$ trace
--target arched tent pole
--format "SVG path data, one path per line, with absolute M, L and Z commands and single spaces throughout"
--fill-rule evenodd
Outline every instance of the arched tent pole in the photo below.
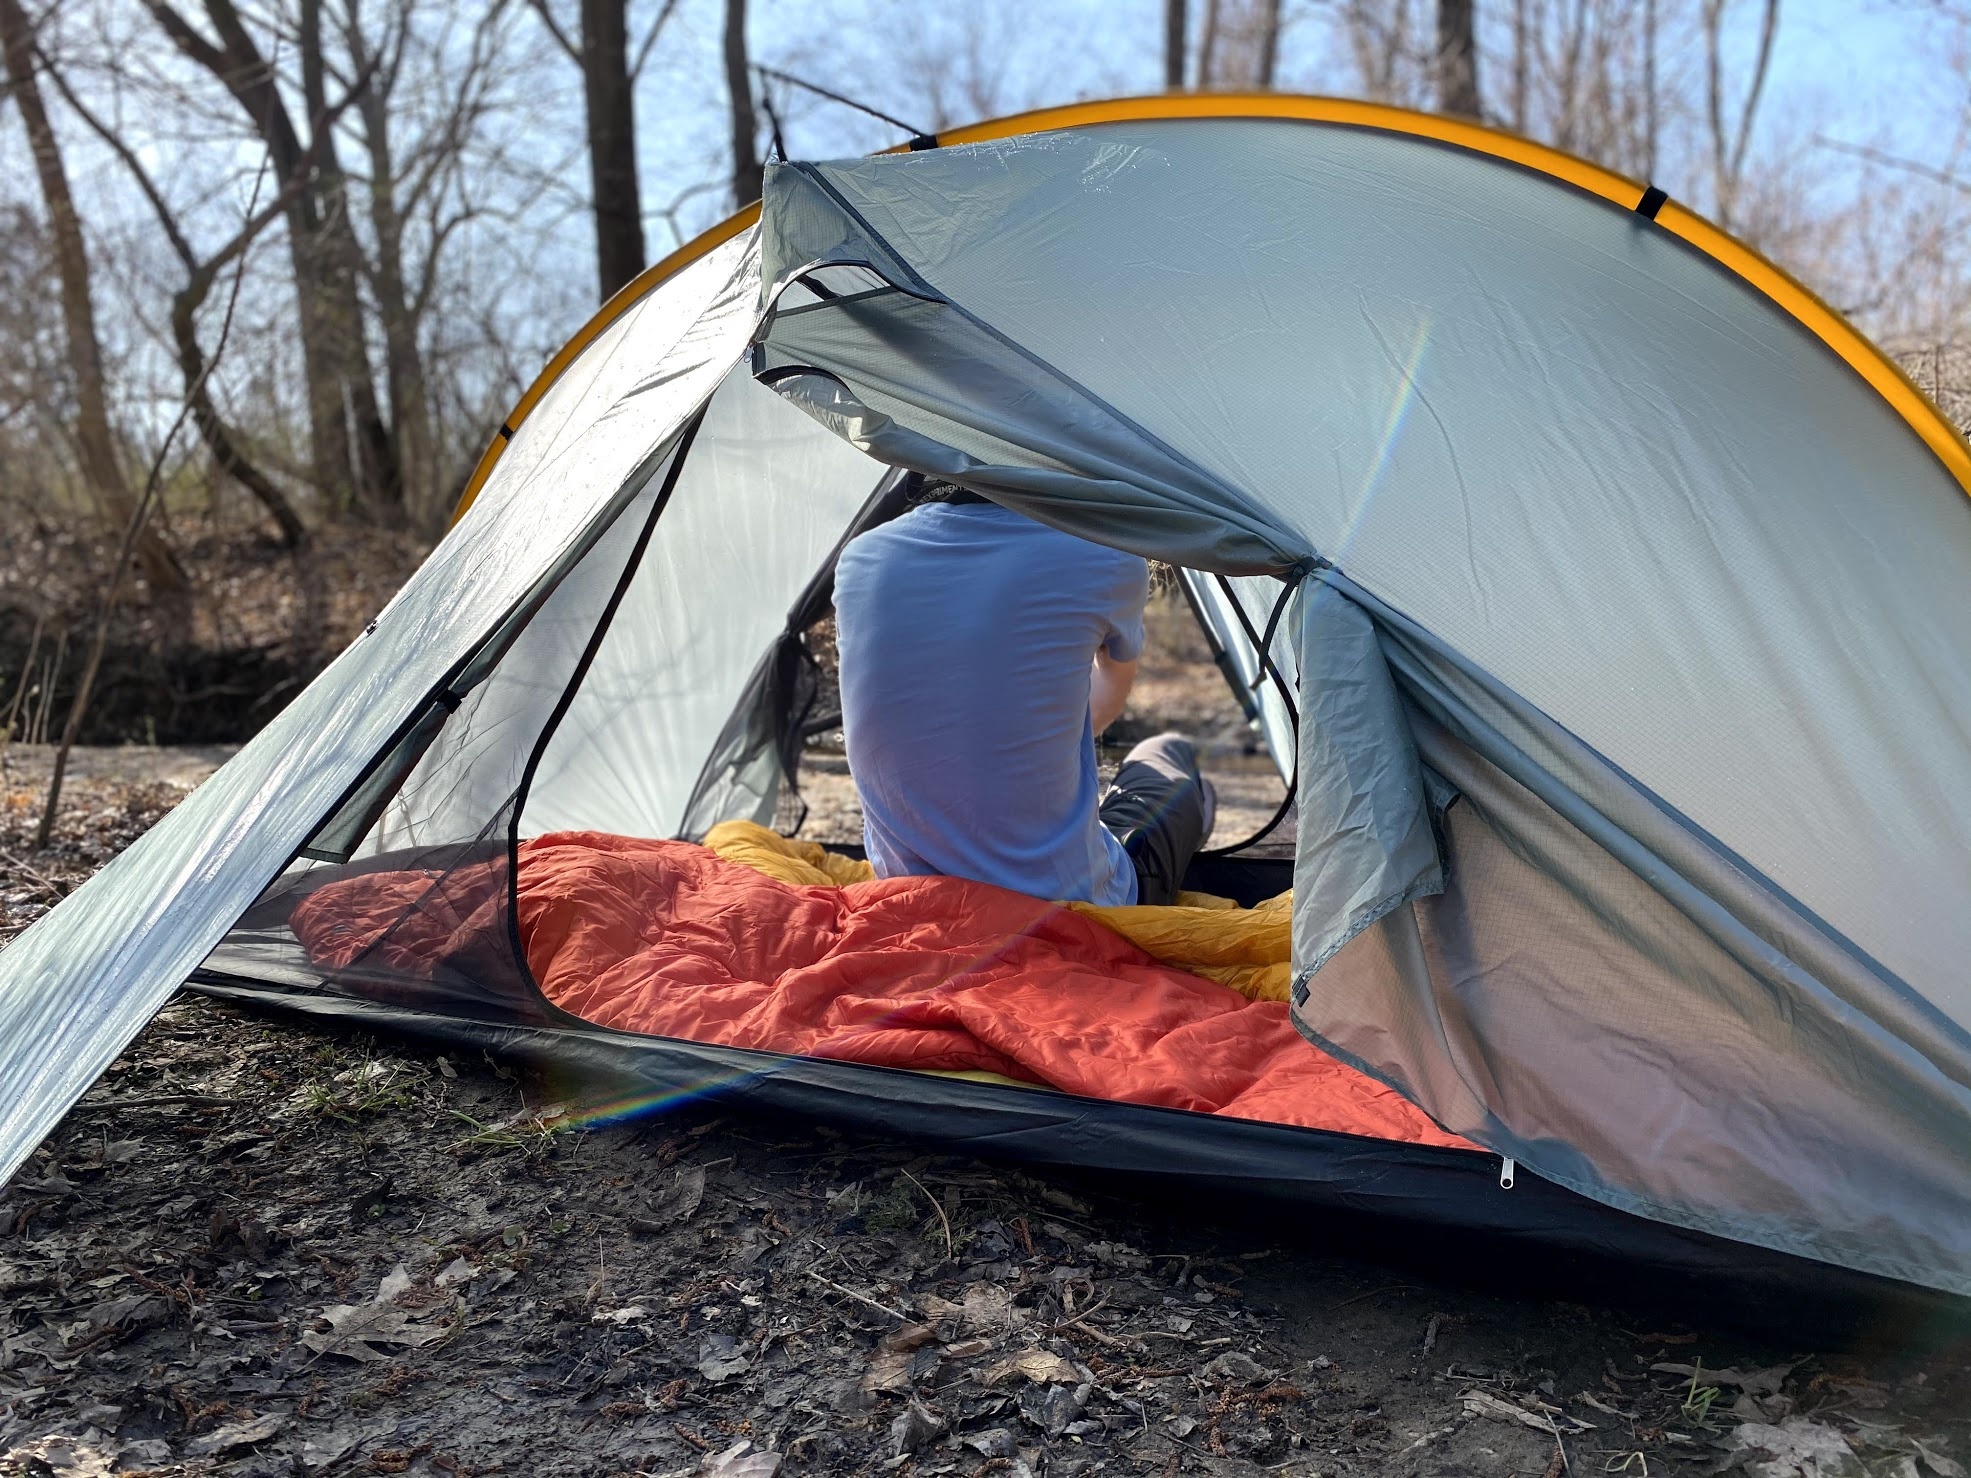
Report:
M 1971 445 L 1914 382 L 1860 331 L 1789 273 L 1656 188 L 1542 144 L 1463 120 L 1355 100 L 1285 94 L 1167 94 L 1081 103 L 1025 112 L 940 133 L 933 142 L 944 147 L 1101 124 L 1179 119 L 1287 119 L 1411 136 L 1474 152 L 1547 176 L 1643 216 L 1755 289 L 1843 360 L 1902 417 L 1965 492 L 1971 496 Z M 623 312 L 672 275 L 757 222 L 760 208 L 756 201 L 642 272 L 611 298 L 548 364 L 513 409 L 478 464 L 453 514 L 453 523 L 465 514 L 520 423 L 570 363 Z M 932 142 L 924 139 L 883 152 L 898 152 Z

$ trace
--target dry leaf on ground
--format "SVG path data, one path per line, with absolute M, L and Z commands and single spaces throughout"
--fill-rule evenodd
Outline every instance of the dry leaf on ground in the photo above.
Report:
M 300 1341 L 318 1355 L 335 1354 L 367 1364 L 390 1358 L 375 1346 L 421 1347 L 436 1342 L 450 1332 L 450 1325 L 421 1322 L 425 1317 L 395 1307 L 393 1301 L 412 1286 L 412 1279 L 401 1263 L 381 1281 L 376 1298 L 363 1305 L 332 1305 L 322 1310 L 318 1318 L 329 1326 L 327 1330 L 311 1329 L 303 1334 Z
M 1831 1427 L 1798 1417 L 1779 1425 L 1744 1423 L 1730 1431 L 1727 1465 L 1740 1465 L 1749 1478 L 1861 1478 L 1864 1469 L 1841 1434 Z
M 229 1424 L 192 1440 L 184 1450 L 188 1457 L 212 1456 L 239 1448 L 248 1447 L 269 1440 L 287 1425 L 287 1418 L 277 1413 L 270 1413 L 247 1421 Z

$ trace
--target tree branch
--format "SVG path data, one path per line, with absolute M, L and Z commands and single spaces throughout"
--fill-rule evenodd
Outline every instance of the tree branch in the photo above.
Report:
M 42 66 L 71 110 L 117 155 L 153 208 L 172 248 L 188 271 L 196 271 L 199 260 L 141 161 L 119 133 L 104 123 L 81 101 L 58 71 L 49 64 L 36 47 L 36 55 L 41 58 Z
M 629 75 L 632 81 L 637 80 L 662 30 L 677 8 L 678 0 L 665 0 L 641 44 L 629 69 Z
M 551 13 L 546 0 L 529 0 L 530 5 L 536 12 L 550 35 L 570 59 L 579 65 L 582 60 L 582 49 L 573 43 Z
M 1731 159 L 1731 167 L 1734 191 L 1742 175 L 1756 113 L 1769 71 L 1779 17 L 1779 0 L 1766 0 L 1761 29 L 1760 41 L 1750 85 L 1740 119 Z
M 281 530 L 283 544 L 292 549 L 306 541 L 306 527 L 277 486 L 240 449 L 206 388 L 217 355 L 208 363 L 196 337 L 196 318 L 220 272 L 245 253 L 262 232 L 289 209 L 298 195 L 309 186 L 316 147 L 343 112 L 364 96 L 377 63 L 371 58 L 343 98 L 312 121 L 310 146 L 297 156 L 294 169 L 268 204 L 254 211 L 229 240 L 208 258 L 198 258 L 162 195 L 127 144 L 57 81 L 65 99 L 126 166 L 147 198 L 187 272 L 188 282 L 172 299 L 170 322 L 180 370 L 186 384 L 185 406 L 221 473 L 233 477 L 259 502 Z
M 1872 163 L 1907 172 L 1962 193 L 1971 194 L 1971 181 L 1940 167 L 1930 165 L 1869 146 L 1851 143 L 1816 134 L 1811 141 L 1817 146 L 1858 157 Z

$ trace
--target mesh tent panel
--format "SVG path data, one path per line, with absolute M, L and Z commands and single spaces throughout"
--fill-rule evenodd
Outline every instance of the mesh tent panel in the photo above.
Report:
M 453 1015 L 529 1021 L 546 1020 L 545 1007 L 515 951 L 511 912 L 511 845 L 521 784 L 549 717 L 566 692 L 665 494 L 688 438 L 681 437 L 647 468 L 616 516 L 452 712 L 347 865 L 300 858 L 264 892 L 204 964 L 207 972 L 373 999 Z M 295 910 L 324 907 L 340 883 L 382 873 L 402 874 L 393 912 L 376 913 L 377 899 L 362 919 L 312 931 Z
M 549 716 L 574 677 L 579 659 L 623 576 L 632 550 L 665 487 L 679 449 L 673 446 L 661 462 L 648 469 L 641 488 L 590 552 L 565 578 L 482 682 L 467 694 L 358 850 L 360 855 L 442 844 L 477 834 L 490 816 L 514 800 L 526 767 Z
M 736 368 L 714 396 L 669 505 L 601 647 L 546 749 L 520 819 L 524 835 L 581 827 L 660 838 L 679 834 L 698 778 L 762 658 L 785 628 L 788 612 L 889 468 L 865 457 Z M 748 798 L 735 792 L 734 814 L 753 815 Z M 725 817 L 700 815 L 692 822 L 707 825 Z
M 684 803 L 759 661 L 783 630 L 787 614 L 885 471 L 736 371 L 713 394 L 700 419 L 626 488 L 620 512 L 450 713 L 347 866 L 302 859 L 275 883 L 207 962 L 207 970 L 469 1016 L 529 1021 L 545 1010 L 519 958 L 511 909 L 510 846 L 520 836 L 569 829 L 670 836 L 681 822 Z M 344 880 L 392 871 L 391 916 L 334 924 L 331 936 L 295 927 Z

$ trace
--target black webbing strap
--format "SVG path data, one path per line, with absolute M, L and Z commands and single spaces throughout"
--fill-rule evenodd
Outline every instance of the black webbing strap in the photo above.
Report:
M 1634 208 L 1635 213 L 1647 219 L 1654 220 L 1661 208 L 1669 199 L 1668 193 L 1651 182 L 1646 188 L 1642 197 Z

